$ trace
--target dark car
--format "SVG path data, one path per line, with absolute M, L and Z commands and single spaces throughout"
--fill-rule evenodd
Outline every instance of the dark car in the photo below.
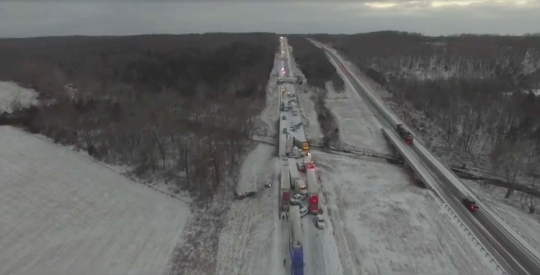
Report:
M 244 196 L 247 197 L 251 197 L 255 195 L 257 193 L 253 191 L 248 192 L 244 193 Z
M 471 211 L 477 211 L 479 208 L 477 204 L 473 201 L 468 198 L 463 198 L 462 201 L 465 206 Z
M 244 197 L 244 194 L 239 194 L 236 192 L 234 192 L 234 195 L 236 199 L 240 200 L 244 199 L 245 195 Z

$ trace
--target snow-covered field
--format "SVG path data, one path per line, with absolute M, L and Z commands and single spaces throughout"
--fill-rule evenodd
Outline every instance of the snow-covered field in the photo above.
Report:
M 314 96 L 314 92 L 308 89 L 304 91 L 298 91 L 298 99 L 299 99 L 303 114 L 307 120 L 308 124 L 304 125 L 304 129 L 306 137 L 310 140 L 314 141 L 314 142 L 319 144 L 323 137 L 318 119 L 317 117 L 318 115 L 315 108 L 315 103 L 312 98 Z
M 427 191 L 413 184 L 410 177 L 402 168 L 384 163 L 352 159 L 347 157 L 314 151 L 313 155 L 317 162 L 329 215 L 331 219 L 341 262 L 345 274 L 424 274 L 428 275 L 443 274 L 496 274 L 494 268 L 479 250 L 471 244 L 465 235 L 446 213 L 442 211 Z
M 261 136 L 267 136 L 272 137 L 277 135 L 277 131 L 276 127 L 279 114 L 279 95 L 278 86 L 276 82 L 276 73 L 279 72 L 280 56 L 281 55 L 277 54 L 274 63 L 274 68 L 270 76 L 268 86 L 267 85 L 266 103 L 265 107 L 259 116 L 256 121 L 256 126 L 258 129 L 257 134 Z
M 390 153 L 388 146 L 380 131 L 381 125 L 376 118 L 374 114 L 362 99 L 349 85 L 345 85 L 345 90 L 338 93 L 334 90 L 332 85 L 327 85 L 328 94 L 325 103 L 327 107 L 333 114 L 336 118 L 339 129 L 339 134 L 341 146 L 348 149 L 358 149 L 372 151 L 376 153 L 386 154 Z
M 486 203 L 494 210 L 501 215 L 501 217 L 514 227 L 516 231 L 517 231 L 534 245 L 538 249 L 540 249 L 540 215 L 538 212 L 538 206 L 535 214 L 529 214 L 528 211 L 530 200 L 527 195 L 521 202 L 520 200 L 522 193 L 517 191 L 509 198 L 505 199 L 506 188 L 499 187 L 487 184 L 481 184 L 475 181 L 466 180 L 462 180 L 481 200 L 481 202 Z M 535 205 L 538 205 L 539 198 L 533 198 Z M 521 208 L 522 202 L 526 206 Z
M 72 151 L 11 127 L 0 127 L 0 248 L 0 274 L 160 274 L 165 267 L 190 215 L 189 207 L 184 203 L 128 179 Z
M 37 103 L 37 92 L 34 90 L 21 87 L 15 83 L 11 82 L 6 82 L 0 81 L 0 113 L 7 112 L 9 113 L 13 111 L 13 108 L 22 107 L 29 107 L 29 106 Z

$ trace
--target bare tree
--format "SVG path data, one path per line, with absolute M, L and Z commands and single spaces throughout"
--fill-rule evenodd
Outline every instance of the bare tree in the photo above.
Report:
M 524 172 L 531 157 L 527 153 L 527 144 L 525 143 L 516 141 L 504 140 L 495 146 L 490 155 L 491 164 L 494 172 L 504 177 L 509 185 L 505 197 L 506 198 L 510 197 L 514 192 L 517 179 Z

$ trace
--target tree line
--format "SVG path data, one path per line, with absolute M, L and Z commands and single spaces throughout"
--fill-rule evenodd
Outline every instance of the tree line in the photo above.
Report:
M 110 163 L 130 165 L 136 175 L 142 178 L 159 175 L 175 184 L 181 189 L 188 190 L 204 198 L 212 198 L 216 191 L 230 190 L 236 184 L 232 180 L 239 164 L 239 157 L 247 147 L 253 131 L 254 117 L 264 108 L 266 88 L 273 65 L 278 39 L 274 34 L 218 34 L 197 35 L 160 35 L 121 37 L 61 37 L 0 40 L 0 58 L 7 62 L 0 64 L 0 79 L 17 81 L 21 85 L 35 88 L 40 93 L 41 105 L 11 114 L 3 114 L 0 118 L 2 124 L 20 125 L 34 133 L 41 133 L 62 144 L 73 145 L 88 152 L 92 156 Z
M 306 78 L 309 85 L 315 87 L 322 89 L 326 89 L 326 82 L 331 81 L 335 89 L 340 90 L 344 89 L 344 82 L 339 75 L 336 69 L 328 59 L 323 51 L 315 46 L 302 36 L 290 36 L 288 39 L 289 45 L 293 48 L 295 61 Z

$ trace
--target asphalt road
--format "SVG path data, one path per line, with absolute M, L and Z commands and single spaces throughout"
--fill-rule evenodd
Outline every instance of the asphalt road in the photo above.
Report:
M 454 179 L 442 173 L 430 160 L 425 154 L 430 154 L 422 145 L 416 144 L 409 147 L 401 143 L 404 151 L 412 161 L 418 161 L 418 165 L 427 171 L 431 176 L 432 184 L 437 184 L 439 192 L 436 193 L 443 198 L 467 226 L 475 237 L 483 246 L 495 259 L 499 265 L 508 274 L 531 274 L 540 275 L 540 261 L 531 253 L 509 232 L 504 228 L 495 220 L 481 207 L 479 211 L 472 213 L 462 205 L 461 200 L 464 196 L 459 189 L 452 181 L 459 180 L 454 174 Z M 396 135 L 391 124 L 381 110 L 366 93 L 365 89 L 359 84 L 357 79 L 348 74 L 349 71 L 343 68 L 344 63 L 332 51 L 326 51 L 330 58 L 338 65 L 339 69 L 352 85 L 355 91 L 359 94 L 375 113 L 382 125 L 388 129 Z

